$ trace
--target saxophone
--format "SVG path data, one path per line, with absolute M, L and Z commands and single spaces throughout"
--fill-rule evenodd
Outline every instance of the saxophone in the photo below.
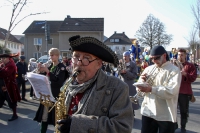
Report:
M 153 86 L 154 82 L 154 80 L 159 72 L 160 71 L 154 72 L 158 69 L 155 69 L 158 67 L 155 66 L 151 71 L 146 77 L 147 77 L 147 80 L 144 82 L 147 83 L 151 86 Z M 144 97 L 145 93 L 146 92 L 142 92 L 138 90 L 139 91 L 135 94 L 137 95 L 131 96 L 129 96 L 130 99 L 132 103 L 137 104 L 138 104 L 138 99 L 142 97 Z
M 68 114 L 68 109 L 65 104 L 66 94 L 65 95 L 67 88 L 72 81 L 76 78 L 79 73 L 79 71 L 75 71 L 71 77 L 67 80 L 61 88 L 60 90 L 59 97 L 58 97 L 56 102 L 55 103 L 49 111 L 50 112 L 55 106 L 55 122 L 56 126 L 55 126 L 56 128 L 55 129 L 56 131 L 54 132 L 59 133 L 58 129 L 57 131 L 57 126 L 56 122 L 57 120 L 66 119 L 66 118 Z

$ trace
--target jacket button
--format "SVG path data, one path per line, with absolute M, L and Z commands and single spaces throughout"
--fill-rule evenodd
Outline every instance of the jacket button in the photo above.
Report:
M 106 94 L 109 95 L 110 95 L 111 91 L 110 90 L 106 90 Z
M 95 133 L 95 130 L 92 128 L 91 127 L 88 131 L 88 133 Z
M 102 109 L 101 109 L 103 113 L 106 113 L 107 112 L 107 108 L 106 107 L 102 107 Z

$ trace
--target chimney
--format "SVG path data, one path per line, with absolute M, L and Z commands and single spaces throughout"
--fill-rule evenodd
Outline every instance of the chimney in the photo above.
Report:
M 125 34 L 125 32 L 122 33 Z
M 71 18 L 71 16 L 69 15 L 67 15 L 67 18 Z
M 118 33 L 116 32 L 115 30 L 114 34 Z

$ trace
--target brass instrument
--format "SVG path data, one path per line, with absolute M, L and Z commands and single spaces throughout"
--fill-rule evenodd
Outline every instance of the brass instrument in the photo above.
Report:
M 152 70 L 146 77 L 148 79 L 144 82 L 144 86 L 146 82 L 147 83 L 151 86 L 153 86 L 154 80 L 159 72 L 160 71 L 154 72 L 158 69 L 155 69 L 158 67 L 155 66 Z M 132 103 L 133 102 L 134 104 L 138 104 L 138 99 L 144 97 L 145 93 L 146 92 L 142 92 L 138 90 L 139 91 L 135 94 L 137 95 L 131 96 L 129 96 L 129 97 Z
M 183 69 L 183 65 L 182 64 L 179 60 L 173 59 L 171 60 L 172 64 L 173 64 L 179 68 L 181 71 Z
M 118 71 L 123 70 L 127 69 L 126 68 L 126 64 L 124 60 L 122 59 L 119 60 Z
M 49 67 L 51 64 L 52 63 L 51 60 L 49 60 L 45 63 L 40 65 L 43 67 Z M 35 69 L 31 72 L 36 73 L 40 73 L 39 68 L 40 70 L 40 66 L 38 64 L 40 63 L 36 64 L 37 65 L 36 69 Z
M 72 81 L 76 78 L 79 73 L 79 71 L 75 71 L 71 77 L 67 80 L 61 88 L 60 90 L 59 97 L 58 97 L 56 102 L 55 103 L 49 111 L 50 112 L 55 106 L 55 124 L 57 120 L 66 119 L 66 118 L 68 114 L 68 106 L 67 108 L 65 104 L 66 94 L 65 95 L 67 88 Z M 60 133 L 59 132 L 57 129 L 57 123 L 55 127 L 56 133 Z

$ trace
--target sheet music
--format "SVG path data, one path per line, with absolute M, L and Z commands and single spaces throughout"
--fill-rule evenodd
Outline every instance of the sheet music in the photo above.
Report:
M 26 78 L 27 76 L 27 78 L 32 86 L 35 93 L 35 96 L 38 98 L 40 98 L 40 94 L 38 93 L 40 93 L 47 96 L 49 95 L 50 96 L 50 100 L 53 102 L 55 102 L 55 100 L 53 96 L 51 91 L 50 82 L 48 78 L 49 77 L 47 77 L 43 75 L 31 72 L 28 72 Z M 44 99 L 44 97 L 41 98 Z

